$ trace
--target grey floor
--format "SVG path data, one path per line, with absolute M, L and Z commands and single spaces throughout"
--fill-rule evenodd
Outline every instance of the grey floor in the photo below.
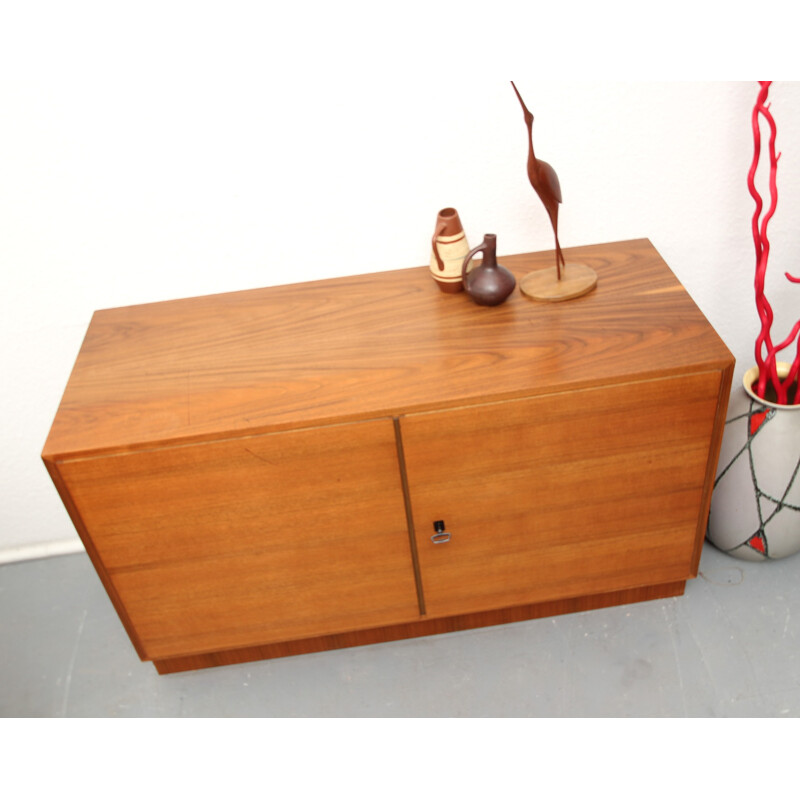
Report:
M 0 717 L 731 717 L 800 717 L 800 555 L 774 563 L 752 564 L 732 559 L 706 544 L 699 577 L 689 583 L 684 597 L 438 636 L 159 677 L 150 663 L 139 662 L 86 556 L 70 555 L 0 566 Z

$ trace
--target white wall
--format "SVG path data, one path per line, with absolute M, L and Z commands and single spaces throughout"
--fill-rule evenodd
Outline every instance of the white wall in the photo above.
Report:
M 428 70 L 413 70 L 408 58 L 393 69 L 374 69 L 389 40 L 369 46 L 373 60 L 347 55 L 348 39 L 327 35 L 329 19 L 316 20 L 315 61 L 301 45 L 302 8 L 289 31 L 259 6 L 192 4 L 188 14 L 171 4 L 53 4 L 44 15 L 33 1 L 4 16 L 0 43 L 0 274 L 2 301 L 0 500 L 0 560 L 80 546 L 39 455 L 93 309 L 424 264 L 436 211 L 449 204 L 458 208 L 471 242 L 495 231 L 500 254 L 552 248 L 550 225 L 525 176 L 526 143 L 523 117 L 507 79 L 452 72 L 438 86 Z M 751 362 L 757 324 L 753 300 L 752 202 L 744 184 L 752 153 L 750 119 L 757 83 L 559 82 L 538 78 L 517 74 L 518 87 L 534 113 L 537 154 L 555 166 L 562 184 L 561 241 L 565 247 L 644 236 L 651 239 L 739 360 L 738 376 Z M 776 82 L 771 93 L 781 149 L 779 208 L 771 226 L 772 253 L 768 295 L 776 310 L 776 335 L 783 337 L 799 314 L 800 290 L 781 278 L 784 268 L 800 272 L 800 243 L 795 224 L 800 212 L 800 84 Z M 420 43 L 405 38 L 401 47 L 413 54 Z

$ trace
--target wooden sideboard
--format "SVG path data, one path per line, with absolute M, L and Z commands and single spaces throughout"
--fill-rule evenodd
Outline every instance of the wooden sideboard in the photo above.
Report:
M 45 464 L 138 654 L 163 673 L 391 640 L 677 595 L 698 568 L 734 362 L 728 350 L 648 240 L 570 248 L 567 259 L 591 265 L 600 279 L 593 293 L 563 304 L 534 303 L 516 291 L 501 307 L 478 307 L 464 294 L 441 294 L 424 267 L 98 311 L 93 317 L 42 454 Z M 518 277 L 553 264 L 553 252 L 499 257 Z

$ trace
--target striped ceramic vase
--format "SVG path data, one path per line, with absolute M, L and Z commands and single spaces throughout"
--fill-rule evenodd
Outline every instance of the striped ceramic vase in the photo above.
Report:
M 455 208 L 444 208 L 438 214 L 434 234 L 432 240 L 430 267 L 431 274 L 441 290 L 448 293 L 454 293 L 462 291 L 462 269 L 464 258 L 470 250 L 458 213 Z

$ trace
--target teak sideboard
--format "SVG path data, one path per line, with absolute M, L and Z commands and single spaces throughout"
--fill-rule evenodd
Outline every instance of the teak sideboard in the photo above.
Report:
M 597 289 L 566 303 L 536 303 L 515 292 L 504 305 L 489 308 L 438 290 L 425 267 L 97 311 L 93 316 L 42 454 L 47 468 L 138 654 L 163 673 L 424 635 L 678 595 L 697 573 L 734 363 L 730 353 L 648 239 L 569 249 L 566 260 L 586 263 L 598 273 Z M 553 264 L 553 251 L 498 258 L 518 277 Z

